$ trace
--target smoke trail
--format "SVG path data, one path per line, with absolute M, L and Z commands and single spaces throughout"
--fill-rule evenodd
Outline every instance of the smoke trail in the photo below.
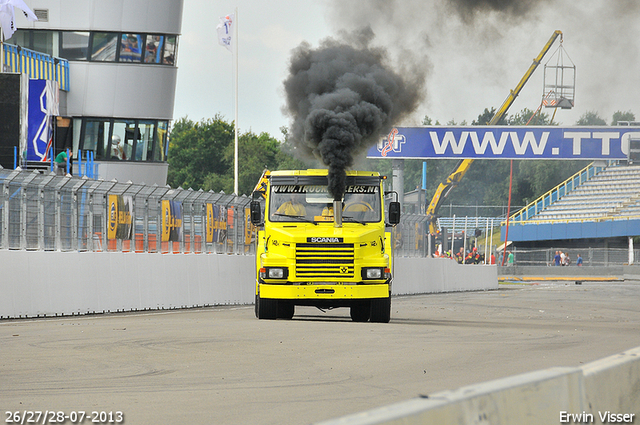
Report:
M 371 47 L 367 44 L 374 36 L 369 28 L 360 32 L 343 36 L 342 41 L 327 38 L 317 49 L 304 42 L 294 50 L 289 68 L 290 74 L 284 82 L 287 102 L 286 111 L 292 118 L 291 138 L 298 151 L 314 155 L 329 167 L 329 192 L 336 199 L 341 199 L 345 189 L 345 170 L 353 164 L 353 155 L 361 152 L 376 143 L 381 135 L 385 134 L 404 117 L 415 109 L 422 99 L 422 91 L 425 79 L 423 74 L 417 73 L 404 78 L 394 71 L 384 49 Z

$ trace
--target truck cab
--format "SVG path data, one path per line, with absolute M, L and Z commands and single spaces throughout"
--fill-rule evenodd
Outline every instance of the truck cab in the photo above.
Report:
M 252 223 L 259 228 L 256 240 L 256 317 L 262 319 L 293 318 L 296 306 L 315 306 L 321 309 L 348 307 L 353 321 L 389 322 L 390 318 L 393 259 L 390 227 L 399 222 L 399 203 L 390 201 L 387 213 L 384 207 L 383 178 L 377 172 L 347 171 L 345 190 L 341 200 L 329 195 L 327 170 L 267 171 L 256 189 L 251 206 Z

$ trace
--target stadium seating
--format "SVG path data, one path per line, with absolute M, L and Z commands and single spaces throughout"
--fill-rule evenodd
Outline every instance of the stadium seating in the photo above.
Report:
M 634 216 L 640 216 L 640 166 L 628 165 L 608 166 L 590 179 L 584 182 L 534 216 L 532 220 L 573 220 L 580 219 L 591 220 L 601 218 L 619 218 Z

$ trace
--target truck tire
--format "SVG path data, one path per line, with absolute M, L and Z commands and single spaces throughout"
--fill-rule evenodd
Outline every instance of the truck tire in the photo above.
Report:
M 353 304 L 350 308 L 350 314 L 352 321 L 357 322 L 367 322 L 370 317 L 371 306 L 369 302 L 359 302 L 361 303 Z
M 278 301 L 277 308 L 277 318 L 280 318 L 290 320 L 294 316 L 295 310 L 295 306 L 293 303 L 284 301 Z
M 258 319 L 269 319 L 273 320 L 277 318 L 277 307 L 278 303 L 277 300 L 269 299 L 262 299 L 258 294 L 256 297 L 256 314 Z
M 391 307 L 391 299 L 389 296 L 388 298 L 376 299 L 371 300 L 371 304 L 370 317 L 371 322 L 382 323 L 387 323 L 390 321 Z

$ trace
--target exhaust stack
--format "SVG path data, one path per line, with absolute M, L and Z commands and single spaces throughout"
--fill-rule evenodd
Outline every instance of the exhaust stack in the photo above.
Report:
M 340 200 L 334 200 L 333 203 L 334 225 L 334 227 L 338 227 L 336 228 L 342 227 L 342 201 Z

